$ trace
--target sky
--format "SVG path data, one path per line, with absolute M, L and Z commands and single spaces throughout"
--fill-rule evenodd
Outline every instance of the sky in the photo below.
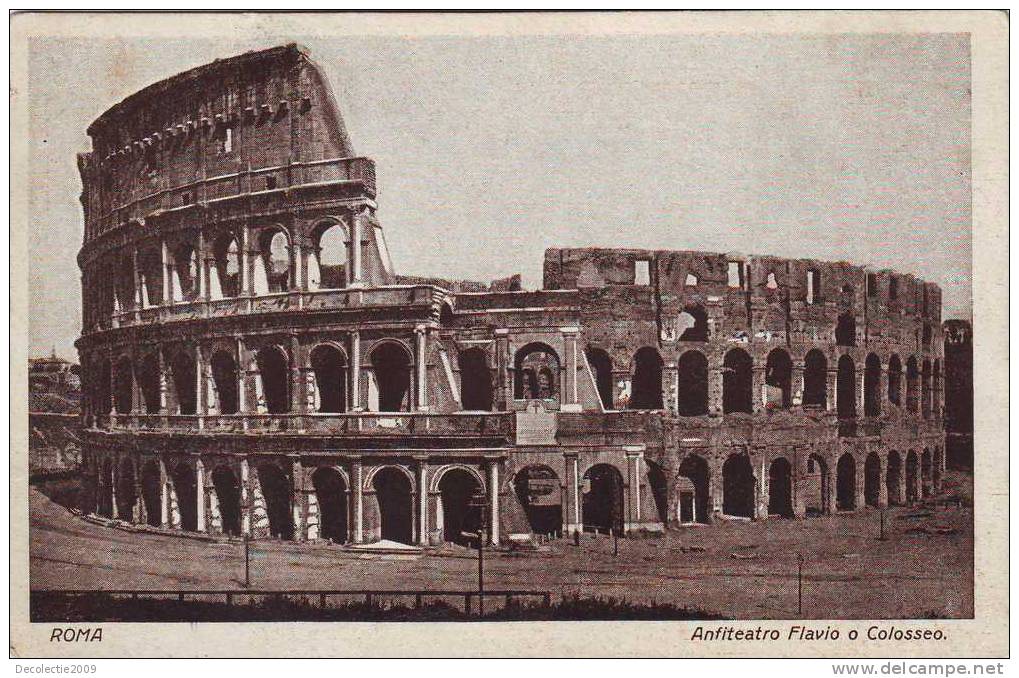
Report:
M 91 148 L 85 129 L 101 112 L 146 85 L 211 60 L 289 42 L 303 43 L 329 78 L 356 152 L 376 160 L 379 214 L 397 273 L 488 281 L 520 272 L 526 287 L 540 287 L 543 252 L 548 247 L 607 246 L 730 252 L 840 260 L 916 274 L 943 287 L 944 317 L 971 317 L 971 239 L 970 72 L 968 36 L 951 34 L 817 35 L 726 35 L 527 37 L 367 37 L 326 39 L 291 35 L 245 40 L 32 40 L 29 53 L 30 159 L 30 353 L 77 358 L 73 343 L 80 331 L 80 280 L 76 260 L 83 232 L 75 154 Z

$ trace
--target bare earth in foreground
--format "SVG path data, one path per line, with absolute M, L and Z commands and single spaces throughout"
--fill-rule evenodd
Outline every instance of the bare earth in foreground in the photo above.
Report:
M 930 504 L 924 507 L 892 508 L 885 513 L 887 541 L 879 540 L 880 513 L 874 509 L 804 520 L 772 519 L 756 523 L 734 522 L 671 531 L 662 539 L 620 539 L 618 556 L 614 556 L 611 538 L 585 536 L 578 548 L 566 539 L 553 542 L 547 552 L 519 554 L 486 552 L 486 588 L 549 590 L 555 595 L 605 596 L 637 601 L 673 602 L 736 618 L 797 618 L 797 553 L 804 554 L 804 618 L 866 618 L 971 617 L 973 613 L 973 545 L 972 508 Z M 211 543 L 159 535 L 131 533 L 82 521 L 32 488 L 30 495 L 31 585 L 33 589 L 240 589 L 244 577 L 243 545 L 236 543 Z M 337 546 L 252 542 L 252 587 L 263 589 L 472 589 L 477 587 L 477 552 L 452 546 L 411 560 L 353 554 Z M 969 479 L 955 476 L 951 479 L 968 484 Z

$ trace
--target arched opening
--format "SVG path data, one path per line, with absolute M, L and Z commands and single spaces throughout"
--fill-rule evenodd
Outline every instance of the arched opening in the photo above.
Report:
M 472 348 L 461 352 L 458 357 L 458 365 L 460 372 L 461 394 L 461 406 L 465 410 L 491 411 L 493 402 L 491 374 L 485 352 L 479 348 Z
M 925 359 L 922 363 L 921 378 L 921 405 L 922 417 L 926 419 L 930 417 L 931 413 L 931 400 L 930 396 L 931 390 L 931 365 L 930 361 Z
M 722 471 L 723 479 L 723 513 L 730 516 L 754 518 L 755 490 L 755 478 L 749 458 L 746 454 L 734 453 L 729 456 L 723 465 Z
M 241 532 L 241 491 L 239 479 L 236 475 L 228 466 L 220 465 L 214 469 L 211 476 L 218 503 L 223 534 L 239 536 Z
M 679 317 L 679 327 L 681 331 L 679 338 L 680 341 L 693 341 L 706 342 L 709 338 L 708 316 L 704 308 L 696 304 L 685 306 L 683 311 Z
M 439 314 L 439 322 L 442 327 L 448 328 L 453 326 L 455 319 L 454 311 L 449 303 L 443 302 L 440 307 Z
M 769 468 L 769 499 L 768 514 L 788 518 L 793 517 L 792 490 L 792 465 L 783 457 L 779 457 L 773 460 Z
M 856 346 L 856 323 L 854 315 L 850 313 L 843 313 L 838 317 L 835 335 L 837 346 L 851 347 Z
M 462 469 L 453 468 L 443 473 L 438 485 L 440 494 L 443 536 L 443 541 L 465 545 L 476 544 L 476 540 L 466 537 L 463 533 L 478 533 L 482 524 L 482 510 L 480 506 L 472 504 L 472 498 L 483 493 L 483 488 L 474 476 Z
M 741 349 L 732 349 L 725 354 L 723 362 L 723 412 L 727 414 L 737 412 L 752 413 L 752 360 L 749 354 Z
M 211 359 L 211 369 L 216 391 L 218 410 L 220 414 L 234 414 L 238 412 L 239 406 L 239 391 L 238 370 L 236 362 L 231 354 L 225 351 L 217 351 Z
M 312 481 L 315 491 L 319 512 L 320 538 L 341 544 L 348 542 L 348 490 L 347 485 L 342 475 L 337 469 L 329 467 L 320 467 L 312 475 Z
M 900 456 L 897 451 L 891 450 L 888 456 L 885 480 L 889 505 L 900 505 L 902 495 L 902 461 Z
M 324 413 L 339 413 L 347 411 L 347 388 L 348 370 L 346 356 L 340 349 L 330 344 L 321 344 L 313 349 L 310 356 L 310 360 L 315 379 L 316 407 L 317 411 Z
M 708 362 L 706 357 L 698 351 L 686 351 L 680 358 L 677 364 L 678 378 L 678 413 L 683 416 L 699 416 L 707 414 L 709 406 L 708 397 Z
M 173 251 L 173 295 L 174 301 L 189 301 L 195 299 L 198 294 L 198 256 L 194 247 L 188 243 L 183 243 Z
M 138 264 L 141 281 L 142 306 L 146 308 L 163 303 L 163 278 L 164 272 L 161 260 L 161 252 L 155 247 L 139 249 Z
M 378 503 L 381 539 L 410 544 L 413 538 L 413 509 L 412 486 L 406 474 L 392 467 L 387 467 L 378 471 L 374 476 L 372 482 Z
M 649 347 L 643 347 L 636 352 L 634 360 L 635 364 L 632 382 L 630 409 L 663 409 L 662 384 L 662 360 L 657 350 Z
M 940 490 L 942 482 L 942 469 L 944 464 L 943 449 L 939 447 L 934 449 L 933 464 L 933 474 L 934 492 L 938 492 Z
M 226 234 L 216 241 L 213 249 L 215 264 L 212 272 L 215 277 L 212 286 L 211 294 L 212 298 L 227 297 L 237 297 L 240 293 L 241 252 L 237 241 L 231 234 Z
M 663 469 L 659 464 L 645 460 L 648 469 L 647 476 L 648 485 L 654 502 L 659 521 L 664 525 L 668 522 L 669 509 L 668 502 L 668 483 L 666 475 Z
M 514 477 L 514 491 L 525 513 L 531 529 L 535 534 L 562 535 L 562 492 L 559 478 L 553 469 L 543 465 L 524 467 Z
M 112 411 L 113 405 L 112 370 L 110 361 L 106 359 L 101 359 L 98 364 L 95 371 L 96 379 L 95 392 L 97 412 L 102 415 L 108 415 Z
M 310 290 L 325 289 L 338 289 L 347 286 L 347 261 L 349 253 L 349 239 L 345 228 L 341 224 L 325 223 L 316 230 L 315 251 L 309 259 L 308 285 Z
M 178 409 L 178 413 L 184 415 L 193 415 L 197 413 L 197 388 L 196 381 L 197 377 L 195 361 L 189 351 L 182 349 L 175 352 L 171 360 L 171 372 Z
M 918 454 L 911 449 L 906 456 L 906 495 L 907 503 L 911 504 L 919 500 L 918 493 L 917 481 L 920 474 Z
M 411 411 L 411 363 L 409 354 L 403 346 L 390 342 L 385 342 L 373 349 L 370 359 L 374 384 L 369 385 L 369 404 L 375 399 L 370 391 L 377 389 L 378 411 L 385 412 Z
M 935 359 L 933 363 L 932 376 L 932 412 L 934 417 L 938 419 L 942 418 L 942 411 L 941 400 L 942 396 L 941 369 L 941 364 L 939 359 Z
M 133 374 L 131 362 L 128 357 L 124 356 L 117 360 L 114 367 L 114 406 L 118 414 L 126 414 L 131 413 L 133 404 Z
M 277 346 L 269 346 L 260 350 L 256 356 L 256 364 L 258 369 L 264 403 L 267 412 L 273 414 L 284 413 L 290 411 L 290 379 L 289 360 L 285 351 Z
M 594 378 L 600 400 L 605 410 L 610 410 L 614 408 L 613 393 L 612 361 L 607 352 L 599 348 L 589 347 L 586 351 L 587 361 L 594 373 Z
M 188 531 L 197 531 L 197 490 L 196 471 L 187 464 L 182 462 L 176 465 L 171 475 L 174 491 L 176 496 L 177 508 L 180 521 L 180 529 Z
M 161 409 L 161 399 L 159 365 L 158 354 L 152 353 L 141 358 L 135 370 L 135 376 L 139 385 L 145 408 L 146 414 L 158 414 Z
M 856 506 L 856 470 L 854 457 L 850 453 L 845 453 L 840 458 L 837 464 L 836 492 L 837 509 L 843 511 L 854 510 Z
M 919 406 L 919 371 L 916 357 L 912 356 L 907 360 L 906 377 L 906 398 L 907 410 L 914 413 L 918 412 Z
M 881 412 L 881 390 L 880 386 L 881 376 L 881 365 L 880 360 L 877 355 L 872 353 L 867 356 L 865 364 L 864 381 L 864 412 L 865 416 L 879 416 Z
M 921 493 L 924 498 L 931 496 L 932 492 L 933 467 L 931 454 L 929 449 L 925 448 L 922 453 L 921 458 Z
M 559 394 L 559 359 L 553 348 L 541 343 L 531 343 L 517 351 L 514 362 L 514 398 L 531 400 L 542 399 L 557 399 Z
M 615 467 L 608 464 L 597 464 L 586 471 L 583 478 L 582 517 L 584 530 L 608 534 L 623 534 L 624 501 L 623 496 L 624 487 L 622 475 Z
M 774 349 L 768 354 L 765 368 L 766 406 L 773 408 L 790 408 L 792 401 L 792 362 L 787 352 L 782 349 Z
M 710 469 L 706 461 L 701 457 L 695 454 L 687 454 L 679 466 L 677 484 L 678 506 L 678 519 L 682 524 L 707 523 L 709 519 L 709 491 Z
M 867 457 L 865 461 L 864 478 L 864 496 L 866 505 L 874 507 L 879 506 L 879 502 L 881 489 L 881 466 L 879 456 L 872 451 Z
M 273 463 L 263 463 L 257 467 L 258 482 L 262 493 L 269 525 L 270 536 L 275 538 L 289 540 L 293 538 L 294 532 L 292 509 L 292 489 L 290 480 L 287 474 Z
M 120 464 L 116 497 L 117 501 L 117 517 L 128 522 L 134 522 L 134 509 L 137 501 L 135 469 L 134 464 L 130 458 L 124 458 Z
M 259 295 L 288 291 L 291 285 L 290 274 L 290 243 L 286 234 L 281 229 L 276 228 L 263 231 L 259 240 L 259 255 L 254 259 L 255 271 L 254 280 L 255 294 Z
M 102 462 L 100 468 L 98 513 L 103 516 L 113 518 L 115 509 L 113 504 L 114 494 L 114 483 L 116 482 L 114 466 L 112 460 L 107 459 Z
M 119 310 L 125 311 L 135 308 L 136 297 L 134 275 L 134 264 L 131 257 L 123 257 L 116 261 L 113 276 L 114 276 L 115 292 L 118 302 Z
M 901 406 L 902 368 L 901 361 L 897 355 L 893 354 L 889 359 L 888 368 L 888 401 L 895 406 Z
M 152 459 L 143 464 L 141 471 L 141 483 L 142 499 L 146 514 L 146 523 L 151 526 L 160 527 L 162 523 L 162 494 L 160 470 L 158 464 Z
M 837 413 L 839 418 L 856 418 L 856 386 L 855 365 L 851 357 L 844 354 L 838 361 L 837 382 Z
M 827 359 L 822 351 L 814 349 L 806 354 L 804 362 L 804 376 L 803 407 L 815 407 L 823 409 L 827 408 Z
M 807 515 L 821 515 L 829 512 L 830 478 L 825 460 L 817 454 L 809 454 L 806 464 L 806 471 L 801 482 L 801 489 L 804 499 L 804 507 Z

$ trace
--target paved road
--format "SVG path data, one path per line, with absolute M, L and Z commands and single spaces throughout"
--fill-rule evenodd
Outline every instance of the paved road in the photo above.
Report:
M 890 540 L 877 541 L 879 514 L 872 510 L 808 520 L 771 520 L 755 523 L 730 523 L 671 532 L 665 539 L 621 540 L 619 557 L 613 557 L 611 539 L 586 537 L 579 548 L 564 540 L 552 544 L 549 553 L 495 554 L 485 560 L 488 588 L 548 589 L 559 595 L 572 593 L 685 604 L 736 618 L 792 618 L 796 616 L 796 553 L 805 553 L 804 616 L 818 618 L 968 617 L 972 615 L 973 530 L 971 510 L 939 507 L 922 511 L 895 509 L 886 515 Z M 168 589 L 239 588 L 243 579 L 243 547 L 156 535 L 131 533 L 88 523 L 31 489 L 31 581 L 33 588 L 135 588 Z M 259 588 L 444 588 L 471 589 L 477 585 L 476 552 L 456 548 L 410 560 L 352 554 L 336 546 L 258 542 L 252 545 L 252 584 Z

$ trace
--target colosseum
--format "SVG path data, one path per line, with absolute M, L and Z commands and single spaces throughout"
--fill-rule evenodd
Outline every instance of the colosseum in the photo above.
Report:
M 544 253 L 542 289 L 524 290 L 518 276 L 486 283 L 402 275 L 393 269 L 377 210 L 374 163 L 355 154 L 327 80 L 304 48 L 288 45 L 213 62 L 149 86 L 109 109 L 88 128 L 93 150 L 78 156 L 85 226 L 81 254 L 84 329 L 78 341 L 84 384 L 83 511 L 166 530 L 226 536 L 362 544 L 386 540 L 421 547 L 462 541 L 481 528 L 492 545 L 593 530 L 637 535 L 725 520 L 785 519 L 909 503 L 939 491 L 944 467 L 941 289 L 912 275 L 837 262 L 704 252 L 621 249 L 550 249 Z

